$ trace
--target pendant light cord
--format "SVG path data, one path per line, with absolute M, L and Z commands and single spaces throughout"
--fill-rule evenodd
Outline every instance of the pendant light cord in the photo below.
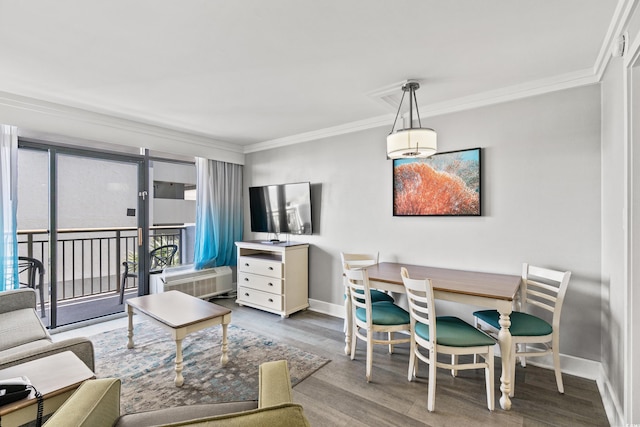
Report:
M 410 93 L 409 102 L 415 104 L 416 113 L 419 123 L 419 128 L 422 128 L 416 94 L 414 88 L 409 89 Z M 403 94 L 393 123 L 392 128 L 389 134 L 392 134 L 395 128 L 396 123 L 399 116 L 406 91 L 403 90 Z M 413 128 L 413 118 L 410 114 L 410 128 Z
M 406 92 L 404 90 L 402 96 L 396 115 L 396 116 L 393 123 L 392 128 L 389 134 L 392 134 L 395 128 L 396 123 L 400 112 L 404 97 Z
M 411 91 L 414 99 L 414 104 L 416 109 L 416 113 L 418 118 L 419 124 L 419 128 L 422 128 L 421 123 L 421 121 L 418 107 L 416 93 L 415 95 L 415 90 L 412 89 Z M 409 119 L 412 121 L 412 118 Z

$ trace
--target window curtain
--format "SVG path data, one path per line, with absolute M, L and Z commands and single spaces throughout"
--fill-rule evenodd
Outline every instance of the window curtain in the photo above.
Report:
M 0 140 L 0 195 L 2 206 L 0 213 L 0 225 L 3 231 L 3 238 L 0 247 L 0 291 L 15 289 L 19 287 L 17 264 L 18 259 L 17 238 L 17 221 L 16 217 L 17 211 L 17 127 L 0 124 L 1 131 Z
M 197 187 L 196 192 L 196 216 L 194 262 L 195 269 L 199 269 L 237 264 L 237 253 L 234 243 L 242 240 L 243 226 L 242 181 L 244 166 L 201 158 L 196 158 Z

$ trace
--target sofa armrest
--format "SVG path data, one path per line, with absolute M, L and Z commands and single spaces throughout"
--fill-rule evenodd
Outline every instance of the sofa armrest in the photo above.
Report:
M 6 313 L 17 310 L 27 308 L 36 309 L 36 292 L 32 289 L 26 288 L 24 289 L 19 289 L 0 292 L 0 313 Z
M 120 415 L 120 393 L 121 383 L 119 379 L 108 378 L 102 379 L 89 380 L 83 383 L 71 396 L 53 415 L 44 425 L 47 427 L 62 427 L 75 426 L 80 427 L 113 426 L 117 421 Z
M 263 408 L 293 402 L 292 391 L 288 367 L 286 360 L 279 360 L 281 361 L 266 362 L 260 365 L 259 370 L 259 398 L 258 407 Z
M 76 337 L 49 344 L 45 346 L 33 349 L 20 351 L 11 354 L 8 360 L 0 360 L 0 368 L 4 368 L 16 365 L 48 356 L 66 351 L 72 351 L 79 359 L 83 361 L 92 372 L 95 372 L 95 363 L 93 343 L 89 339 L 81 337 Z

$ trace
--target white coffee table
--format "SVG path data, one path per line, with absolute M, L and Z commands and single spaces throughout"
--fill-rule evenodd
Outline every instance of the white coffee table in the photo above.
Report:
M 128 348 L 134 348 L 133 335 L 133 310 L 150 319 L 171 333 L 172 337 L 176 343 L 175 374 L 174 384 L 179 387 L 183 385 L 184 381 L 182 373 L 183 368 L 182 341 L 188 334 L 217 325 L 222 325 L 222 353 L 220 361 L 223 366 L 228 362 L 227 328 L 231 320 L 231 309 L 211 303 L 178 291 L 172 291 L 132 298 L 126 300 L 128 317 Z

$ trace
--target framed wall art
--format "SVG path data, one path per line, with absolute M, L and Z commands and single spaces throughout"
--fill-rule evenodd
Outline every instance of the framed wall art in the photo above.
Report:
M 393 164 L 393 216 L 481 216 L 481 148 L 469 149 L 435 154 L 431 157 L 419 159 L 394 159 Z

